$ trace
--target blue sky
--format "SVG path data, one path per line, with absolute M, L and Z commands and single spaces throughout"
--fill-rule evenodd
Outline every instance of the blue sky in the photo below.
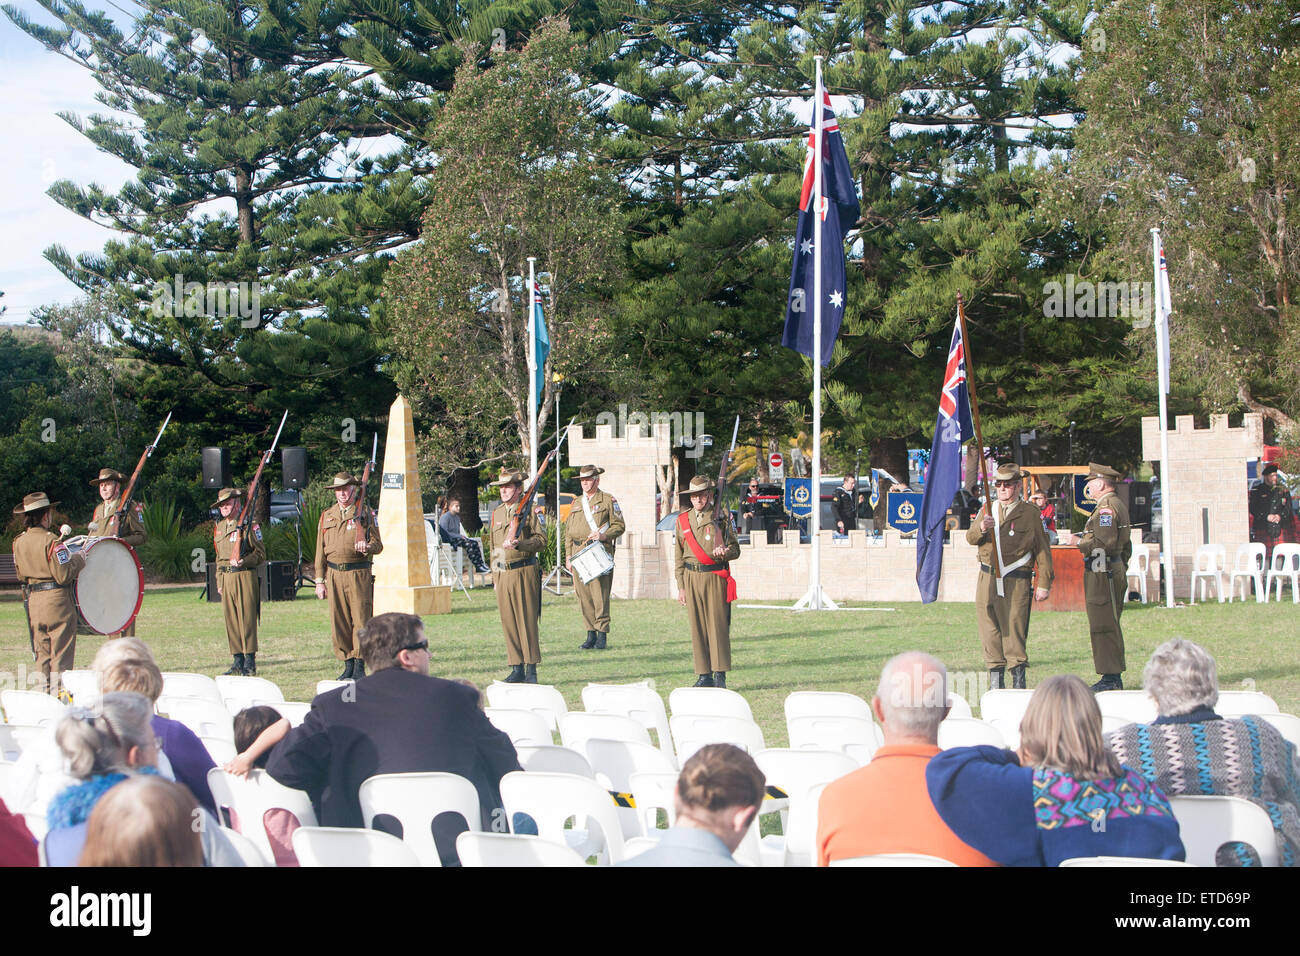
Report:
M 100 250 L 114 232 L 94 225 L 57 204 L 44 193 L 56 179 L 69 179 L 82 185 L 94 182 L 115 191 L 133 172 L 126 164 L 99 150 L 56 115 L 67 110 L 85 116 L 105 109 L 93 99 L 98 88 L 89 73 L 63 57 L 45 49 L 0 14 L 0 129 L 10 130 L 11 143 L 0 151 L 0 180 L 7 186 L 0 194 L 0 280 L 6 323 L 25 322 L 32 307 L 74 301 L 81 292 L 44 259 L 42 253 L 51 244 L 62 244 L 72 255 Z M 15 5 L 33 19 L 50 23 L 50 18 L 33 2 L 19 2 Z

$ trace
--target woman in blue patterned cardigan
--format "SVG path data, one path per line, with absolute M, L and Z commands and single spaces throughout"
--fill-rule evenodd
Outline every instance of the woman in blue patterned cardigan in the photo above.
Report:
M 1108 743 L 1121 759 L 1136 766 L 1170 795 L 1222 795 L 1243 797 L 1266 810 L 1273 824 L 1282 866 L 1296 866 L 1300 861 L 1300 763 L 1295 747 L 1262 717 L 1250 716 L 1226 720 L 1213 711 L 1219 697 L 1215 659 L 1197 643 L 1175 638 L 1157 648 L 1143 670 L 1144 689 L 1155 701 L 1159 717 L 1151 724 L 1131 724 L 1109 734 Z M 1254 850 L 1242 843 L 1220 846 L 1216 860 L 1219 866 L 1260 865 Z
M 1100 710 L 1087 684 L 1074 675 L 1058 675 L 1043 682 L 1035 691 L 1020 726 L 1021 744 L 1018 753 L 989 746 L 952 748 L 933 757 L 926 770 L 927 789 L 940 816 L 960 839 L 1005 866 L 1055 866 L 1073 857 L 1116 856 L 1184 860 L 1184 850 L 1169 802 L 1158 786 L 1132 768 L 1122 765 L 1104 743 Z

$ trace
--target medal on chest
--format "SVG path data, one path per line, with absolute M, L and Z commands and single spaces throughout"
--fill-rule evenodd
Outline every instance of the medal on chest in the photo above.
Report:
M 1014 537 L 1015 533 L 1014 527 L 1010 527 L 1012 528 L 1009 528 L 1007 533 L 1009 538 L 1010 537 Z
M 237 532 L 232 532 L 229 536 L 229 540 L 232 544 L 236 542 L 237 538 Z
M 355 530 L 355 519 L 348 520 L 347 529 L 350 530 Z

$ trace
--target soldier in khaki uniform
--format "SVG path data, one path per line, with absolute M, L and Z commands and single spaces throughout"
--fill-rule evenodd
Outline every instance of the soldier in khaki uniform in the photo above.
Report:
M 726 674 L 731 668 L 729 628 L 731 615 L 730 600 L 734 599 L 734 583 L 731 579 L 728 562 L 739 557 L 740 546 L 728 515 L 725 520 L 725 531 L 720 538 L 710 507 L 713 497 L 713 486 L 705 477 L 696 476 L 682 495 L 690 498 L 691 508 L 679 514 L 675 532 L 675 570 L 679 602 L 688 609 L 694 664 L 697 675 L 696 687 L 725 687 Z M 693 540 L 710 562 L 705 564 L 685 536 L 688 529 Z
M 214 546 L 217 565 L 216 584 L 222 600 L 224 622 L 233 662 L 226 675 L 256 676 L 255 654 L 258 648 L 257 632 L 260 607 L 260 581 L 257 569 L 267 559 L 259 525 L 254 523 L 242 543 L 242 555 L 236 554 L 234 548 L 239 516 L 237 510 L 244 498 L 243 491 L 227 487 L 221 491 L 215 505 L 220 511 L 221 517 L 214 526 Z
M 27 494 L 13 512 L 24 516 L 25 530 L 14 540 L 12 549 L 18 576 L 23 586 L 37 667 L 41 674 L 42 692 L 58 694 L 59 674 L 74 666 L 77 612 L 71 585 L 85 564 L 84 555 L 70 551 L 50 529 L 53 504 L 43 491 Z
M 111 534 L 136 550 L 147 540 L 143 522 L 143 508 L 139 501 L 133 501 L 129 513 L 121 514 L 121 492 L 128 479 L 122 473 L 110 468 L 105 468 L 89 483 L 98 487 L 101 501 L 95 508 L 88 529 L 91 536 L 107 536 Z M 135 636 L 135 618 L 127 628 L 111 636 Z M 109 520 L 117 516 L 117 521 Z
M 571 510 L 565 526 L 569 558 L 588 545 L 599 540 L 612 560 L 615 550 L 615 541 L 625 532 L 625 522 L 617 501 L 612 495 L 599 490 L 599 477 L 605 470 L 588 464 L 580 469 L 579 480 L 583 493 Z M 606 649 L 610 623 L 610 592 L 613 570 L 585 584 L 575 573 L 574 586 L 587 628 L 586 640 L 579 649 Z
M 1102 679 L 1091 687 L 1094 692 L 1123 689 L 1122 674 L 1126 667 L 1120 618 L 1127 596 L 1127 565 L 1132 553 L 1130 516 L 1124 503 L 1115 493 L 1115 484 L 1122 478 L 1114 468 L 1090 462 L 1089 480 L 1084 492 L 1096 501 L 1096 506 L 1080 535 L 1061 534 L 1062 543 L 1077 545 L 1083 556 L 1085 597 L 1095 667 Z
M 359 679 L 365 675 L 364 663 L 361 659 L 359 631 L 373 616 L 373 577 L 370 558 L 383 550 L 375 520 L 358 517 L 360 492 L 358 480 L 348 472 L 336 473 L 329 488 L 335 492 L 336 502 L 322 513 L 318 528 L 315 565 L 317 579 L 316 592 L 318 599 L 328 599 L 334 649 L 337 658 L 346 662 L 339 680 Z M 359 547 L 356 540 L 358 520 L 365 523 L 364 538 Z
M 516 538 L 509 538 L 509 526 L 517 511 L 523 488 L 523 477 L 518 471 L 502 469 L 497 481 L 490 484 L 498 488 L 502 504 L 493 510 L 490 525 L 490 549 L 495 591 L 511 669 L 504 682 L 538 683 L 536 669 L 540 659 L 539 622 L 541 607 L 541 581 L 537 555 L 545 547 L 545 539 L 532 512 L 521 517 Z
M 1020 497 L 1022 475 L 1018 466 L 1011 463 L 1000 466 L 994 476 L 997 501 L 991 511 L 986 506 L 966 533 L 968 543 L 977 546 L 981 572 L 978 579 L 976 597 L 978 627 L 991 688 L 1003 688 L 1006 668 L 1010 666 L 1013 688 L 1026 689 L 1027 631 L 1033 600 L 1044 601 L 1049 595 L 1053 574 L 1050 546 L 1038 509 Z M 994 570 L 995 547 L 1001 559 L 995 563 L 1002 569 L 1001 586 Z M 1033 582 L 1033 567 L 1037 566 L 1037 587 Z

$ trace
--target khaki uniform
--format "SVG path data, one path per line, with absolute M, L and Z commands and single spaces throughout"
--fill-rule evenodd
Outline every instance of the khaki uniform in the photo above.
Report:
M 324 580 L 326 585 L 335 655 L 339 660 L 360 659 L 359 631 L 373 616 L 373 575 L 371 569 L 371 558 L 382 551 L 382 543 L 374 520 L 368 522 L 365 537 L 368 551 L 365 555 L 355 550 L 357 502 L 345 509 L 335 503 L 322 513 L 318 529 L 315 563 L 317 581 Z
M 615 551 L 615 540 L 625 532 L 625 522 L 618 504 L 612 495 L 598 489 L 587 500 L 596 527 L 589 526 L 582 504 L 582 497 L 575 501 L 565 525 L 567 551 L 570 561 L 576 552 L 586 546 L 589 534 L 605 525 L 603 547 L 612 558 Z M 610 591 L 612 580 L 612 572 L 601 576 L 586 584 L 575 574 L 574 587 L 587 629 L 606 634 L 610 632 Z
M 217 566 L 216 583 L 222 599 L 224 621 L 231 655 L 254 654 L 258 651 L 257 631 L 260 606 L 260 580 L 257 568 L 267 560 L 260 527 L 255 523 L 244 541 L 245 554 L 239 567 L 232 565 L 233 538 L 238 528 L 237 516 L 219 519 L 214 527 L 214 544 Z
M 73 667 L 78 616 L 71 585 L 86 563 L 82 553 L 74 553 L 61 543 L 57 535 L 46 528 L 28 528 L 13 541 L 13 554 L 19 579 L 28 591 L 28 612 L 33 634 L 37 666 L 44 679 L 44 692 L 57 691 L 57 683 L 52 687 L 49 678 Z
M 1012 567 L 1027 556 L 1028 560 L 1003 578 L 1003 595 L 999 597 L 993 572 L 995 543 L 993 530 L 983 531 L 978 520 L 972 523 L 966 534 L 967 542 L 978 547 L 978 559 L 981 566 L 976 595 L 978 628 L 987 669 L 1016 667 L 1027 662 L 1027 632 L 1035 586 L 1032 571 L 1037 566 L 1037 587 L 1050 590 L 1053 578 L 1050 544 L 1043 527 L 1039 510 L 1030 503 L 1018 498 L 1007 506 L 997 501 L 1002 562 L 1004 567 Z
M 142 506 L 138 501 L 133 503 L 129 511 L 119 518 L 116 537 L 137 550 L 147 539 L 143 523 L 143 511 Z M 101 500 L 94 510 L 92 522 L 96 527 L 95 534 L 103 536 L 108 534 L 110 518 L 119 512 L 121 501 L 120 495 L 106 502 Z M 130 624 L 123 630 L 111 636 L 136 636 L 134 617 Z
M 541 578 L 536 555 L 545 547 L 545 539 L 538 526 L 535 515 L 529 513 L 520 521 L 519 536 L 514 549 L 503 548 L 511 523 L 519 505 L 514 502 L 493 509 L 490 526 L 490 549 L 495 593 L 507 648 L 508 663 L 513 666 L 540 663 L 539 621 L 541 609 Z
M 1112 491 L 1101 496 L 1076 545 L 1084 557 L 1084 590 L 1095 668 L 1099 674 L 1120 674 L 1126 669 L 1123 637 L 1119 619 L 1127 597 L 1127 564 L 1132 554 L 1129 514 L 1122 500 Z
M 718 574 L 702 570 L 693 550 L 686 544 L 680 525 L 675 525 L 675 574 L 679 592 L 685 594 L 692 643 L 695 672 L 701 674 L 730 671 L 731 657 L 729 632 L 731 613 L 727 599 L 727 581 Z M 691 508 L 687 510 L 690 526 L 699 545 L 714 563 L 703 567 L 723 569 L 740 555 L 739 543 L 729 518 L 725 522 L 725 542 L 719 542 L 710 507 L 701 514 Z M 720 560 L 713 557 L 712 552 L 720 543 L 725 543 L 725 557 Z

